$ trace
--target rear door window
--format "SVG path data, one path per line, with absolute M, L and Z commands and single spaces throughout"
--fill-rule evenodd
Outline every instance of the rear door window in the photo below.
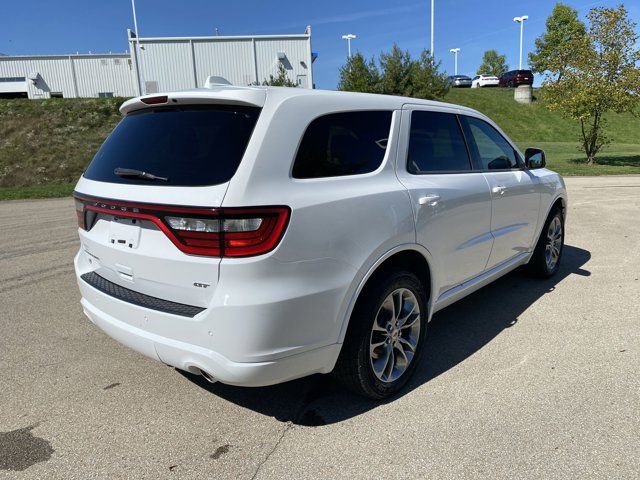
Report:
M 317 118 L 310 123 L 304 134 L 295 159 L 292 172 L 294 178 L 303 179 L 342 176 L 362 174 L 374 171 L 381 165 L 385 154 L 390 130 L 392 111 L 358 111 L 356 112 L 344 112 L 325 115 Z
M 125 184 L 152 184 L 174 186 L 202 186 L 219 184 L 228 182 L 234 174 L 243 156 L 260 112 L 260 107 L 220 106 L 165 107 L 141 110 L 128 114 L 117 126 L 98 151 L 84 174 L 86 179 Z M 116 168 L 132 169 L 149 173 L 167 180 L 140 178 L 133 176 L 120 176 L 113 173 Z
M 475 117 L 461 116 L 460 118 L 463 126 L 466 138 L 469 144 L 469 148 L 476 161 L 482 170 L 504 170 L 520 168 L 519 156 L 515 150 L 507 140 L 492 126 L 486 122 Z
M 407 170 L 413 174 L 421 174 L 439 172 L 462 172 L 471 170 L 471 165 L 466 146 L 456 115 L 447 113 L 426 111 L 413 111 L 411 115 L 411 122 L 409 144 L 407 159 Z

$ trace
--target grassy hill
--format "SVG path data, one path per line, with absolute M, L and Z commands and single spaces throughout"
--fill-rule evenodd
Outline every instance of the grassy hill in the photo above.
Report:
M 444 100 L 453 103 L 471 107 L 485 114 L 495 121 L 523 151 L 527 147 L 539 147 L 545 150 L 548 166 L 564 175 L 640 174 L 640 119 L 629 114 L 611 114 L 607 116 L 606 132 L 612 143 L 605 147 L 598 157 L 598 165 L 587 166 L 584 154 L 579 150 L 579 122 L 564 118 L 557 112 L 551 112 L 546 108 L 540 90 L 535 91 L 536 101 L 529 105 L 518 104 L 513 99 L 513 89 L 492 89 L 451 89 Z
M 0 100 L 0 199 L 59 196 L 68 194 L 99 146 L 121 117 L 117 109 L 124 99 L 72 99 L 26 100 Z M 627 174 L 632 173 L 640 174 L 640 119 L 627 115 L 609 115 L 607 130 L 613 142 L 599 156 L 599 165 L 589 166 L 584 163 L 584 157 L 578 149 L 578 126 L 576 122 L 562 118 L 557 112 L 548 112 L 541 99 L 531 105 L 520 105 L 513 101 L 513 91 L 505 89 L 453 89 L 447 94 L 445 101 L 475 108 L 495 120 L 520 147 L 537 146 L 546 150 L 549 166 L 565 175 Z
M 118 108 L 124 99 L 61 99 L 39 100 L 18 99 L 14 100 L 0 100 L 0 188 L 0 198 L 67 195 L 73 184 L 81 174 L 101 144 L 120 118 Z

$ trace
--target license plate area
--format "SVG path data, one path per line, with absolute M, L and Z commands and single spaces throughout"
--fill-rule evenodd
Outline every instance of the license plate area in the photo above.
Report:
M 109 230 L 109 243 L 112 247 L 127 249 L 137 249 L 139 244 L 141 231 L 138 219 L 120 218 L 115 218 L 110 221 Z

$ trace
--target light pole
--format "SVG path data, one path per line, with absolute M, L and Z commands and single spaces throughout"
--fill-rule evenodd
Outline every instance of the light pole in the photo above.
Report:
M 357 38 L 357 36 L 353 34 L 344 34 L 346 35 L 342 35 L 342 39 L 343 39 L 347 40 L 348 46 L 348 55 L 349 59 L 352 55 L 351 54 L 351 40 Z
M 458 53 L 459 53 L 461 49 L 459 48 L 453 48 L 449 50 L 451 51 L 450 52 L 454 54 L 454 75 L 457 75 L 458 71 Z
M 431 0 L 431 9 L 430 20 L 431 24 L 430 25 L 430 52 L 432 60 L 436 59 L 435 58 L 434 53 L 434 0 Z
M 135 0 L 131 0 L 132 6 L 134 24 L 134 28 L 136 39 L 135 50 L 136 48 L 136 63 L 138 78 L 138 82 L 141 95 L 145 94 L 145 90 L 143 81 L 142 66 L 140 51 L 139 38 L 137 19 L 135 4 Z
M 528 19 L 528 15 L 524 15 L 519 17 L 514 17 L 513 21 L 519 23 L 520 23 L 520 42 L 519 63 L 519 67 L 520 71 L 522 68 L 523 46 L 523 31 L 524 21 Z

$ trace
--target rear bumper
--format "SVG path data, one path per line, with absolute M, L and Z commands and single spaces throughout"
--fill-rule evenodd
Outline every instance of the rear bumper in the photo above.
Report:
M 156 335 L 118 320 L 95 307 L 84 297 L 81 301 L 84 312 L 90 320 L 112 338 L 132 349 L 151 358 L 180 369 L 194 373 L 198 373 L 203 370 L 222 383 L 241 386 L 263 386 L 279 383 L 315 373 L 329 373 L 332 369 L 339 352 L 340 345 L 336 344 L 303 353 L 265 362 L 234 362 L 211 350 Z
M 112 338 L 140 353 L 182 370 L 197 373 L 201 370 L 223 383 L 241 386 L 263 386 L 279 383 L 315 373 L 328 373 L 333 369 L 341 348 L 338 339 L 339 327 L 327 313 L 336 305 L 343 294 L 339 288 L 329 288 L 325 285 L 311 291 L 296 290 L 300 296 L 291 296 L 291 289 L 284 289 L 290 293 L 286 298 L 279 297 L 277 290 L 270 292 L 269 298 L 259 298 L 257 294 L 242 297 L 245 304 L 234 303 L 228 292 L 256 288 L 229 271 L 227 285 L 220 284 L 213 302 L 207 309 L 191 318 L 153 309 L 130 303 L 109 295 L 85 282 L 81 277 L 89 269 L 84 252 L 80 251 L 75 260 L 76 274 L 82 297 L 81 304 L 88 318 Z

